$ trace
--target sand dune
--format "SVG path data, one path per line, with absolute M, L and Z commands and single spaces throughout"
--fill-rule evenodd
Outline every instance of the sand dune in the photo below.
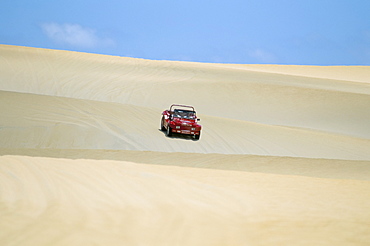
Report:
M 214 64 L 166 61 L 155 61 L 72 52 L 0 45 L 0 245 L 300 245 L 370 245 L 370 113 L 370 67 L 334 67 Z M 197 141 L 181 136 L 168 138 L 159 129 L 160 113 L 172 103 L 190 104 L 196 107 L 203 126 L 201 140 Z
M 169 152 L 212 153 L 229 154 L 249 154 L 317 158 L 325 158 L 355 160 L 370 160 L 370 140 L 316 131 L 308 129 L 269 125 L 252 122 L 210 116 L 200 114 L 205 129 L 202 134 L 202 141 L 195 142 L 188 138 L 180 137 L 176 141 L 165 137 L 163 132 L 159 131 L 160 110 L 154 108 L 114 103 L 30 94 L 7 92 L 2 91 L 0 99 L 0 106 L 3 117 L 1 121 L 3 127 L 0 136 L 6 141 L 0 142 L 0 148 L 42 148 L 65 149 L 115 149 Z
M 69 52 L 2 46 L 2 55 L 1 73 L 3 82 L 0 86 L 0 90 L 85 99 L 155 108 L 160 111 L 168 107 L 172 102 L 193 104 L 201 114 L 230 119 L 234 119 L 272 125 L 299 127 L 370 139 L 368 128 L 370 117 L 367 112 L 370 99 L 370 84 L 347 81 L 259 72 L 255 65 L 248 66 L 244 69 L 235 69 L 230 65 L 159 61 L 153 61 Z M 364 78 L 369 76 L 370 68 L 344 67 L 346 78 L 349 79 L 349 68 L 354 74 L 354 81 L 358 77 Z M 343 67 L 330 68 L 329 72 L 335 77 L 343 73 Z M 311 66 L 308 71 L 314 70 Z
M 356 241 L 365 243 L 370 239 L 367 230 L 370 186 L 368 181 L 322 179 L 283 175 L 278 175 L 208 169 L 182 168 L 132 163 L 128 162 L 56 159 L 41 157 L 29 157 L 1 156 L 2 168 L 9 172 L 1 172 L 3 210 L 0 228 L 2 232 L 6 232 L 2 240 L 21 245 L 42 245 L 46 244 L 67 245 L 95 244 L 122 245 L 122 243 L 133 245 L 221 245 L 270 244 L 289 243 L 306 245 L 319 244 L 323 242 L 334 245 Z M 19 177 L 23 182 L 15 182 L 13 177 Z

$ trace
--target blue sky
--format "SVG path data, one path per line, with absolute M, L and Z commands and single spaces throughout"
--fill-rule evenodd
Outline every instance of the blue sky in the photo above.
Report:
M 0 0 L 0 43 L 5 44 L 66 50 L 160 60 L 172 60 L 225 63 L 260 64 L 334 65 L 370 65 L 370 0 L 226 0 L 222 1 L 212 0 L 113 0 L 109 1 L 47 0 Z

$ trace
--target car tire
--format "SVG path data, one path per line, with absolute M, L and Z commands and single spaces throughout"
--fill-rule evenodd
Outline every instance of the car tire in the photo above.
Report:
M 161 122 L 161 131 L 165 131 L 166 130 L 164 126 L 164 117 L 162 117 Z
M 192 137 L 196 140 L 199 140 L 200 138 L 200 132 L 199 135 L 195 135 Z
M 171 137 L 172 135 L 172 130 L 170 126 L 168 125 L 167 129 L 166 134 L 167 137 Z

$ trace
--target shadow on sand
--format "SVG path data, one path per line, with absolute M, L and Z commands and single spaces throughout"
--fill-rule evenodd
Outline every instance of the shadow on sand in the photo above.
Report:
M 164 136 L 170 139 L 182 139 L 194 141 L 198 141 L 201 139 L 194 139 L 192 135 L 182 134 L 176 133 L 172 133 L 172 136 L 168 136 L 166 135 L 166 131 L 162 131 L 161 129 L 157 129 L 164 134 Z

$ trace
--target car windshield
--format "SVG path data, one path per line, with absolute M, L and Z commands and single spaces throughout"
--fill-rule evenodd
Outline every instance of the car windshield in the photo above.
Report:
M 195 112 L 193 111 L 183 110 L 175 109 L 173 115 L 175 118 L 190 119 L 195 119 Z

